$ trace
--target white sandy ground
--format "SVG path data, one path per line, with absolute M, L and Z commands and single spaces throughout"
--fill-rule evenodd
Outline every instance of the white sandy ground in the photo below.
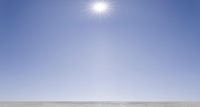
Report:
M 107 101 L 109 102 L 0 102 L 0 107 L 200 107 L 200 102 L 111 102 Z

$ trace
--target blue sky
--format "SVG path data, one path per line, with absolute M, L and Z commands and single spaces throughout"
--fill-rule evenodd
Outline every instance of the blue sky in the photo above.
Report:
M 200 100 L 200 41 L 200 0 L 110 0 L 112 9 L 107 15 L 101 17 L 93 15 L 87 10 L 91 0 L 0 0 L 0 97 L 1 101 L 29 100 L 42 101 L 137 101 L 195 101 Z

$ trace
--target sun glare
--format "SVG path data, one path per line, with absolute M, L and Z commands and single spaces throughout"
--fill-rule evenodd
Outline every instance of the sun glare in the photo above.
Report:
M 107 3 L 107 2 L 103 0 L 98 0 L 100 1 L 96 1 L 92 3 L 91 7 L 91 11 L 96 14 L 100 14 L 99 15 L 107 13 L 109 9 L 109 3 Z

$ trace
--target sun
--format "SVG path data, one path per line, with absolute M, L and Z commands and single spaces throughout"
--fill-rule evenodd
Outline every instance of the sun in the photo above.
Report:
M 103 13 L 107 11 L 108 9 L 108 4 L 107 3 L 103 1 L 99 1 L 99 2 L 94 3 L 92 7 L 92 10 L 97 13 Z
M 110 7 L 109 3 L 104 0 L 99 0 L 94 2 L 91 4 L 91 8 L 90 6 L 92 12 L 96 14 L 100 14 L 98 15 L 104 14 L 108 12 Z

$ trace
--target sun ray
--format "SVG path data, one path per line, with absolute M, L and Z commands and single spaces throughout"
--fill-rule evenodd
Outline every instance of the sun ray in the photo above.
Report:
M 108 11 L 108 7 L 110 7 L 107 5 L 109 4 L 104 1 L 98 1 L 100 2 L 96 2 L 92 5 L 91 9 L 96 13 L 99 13 L 100 14 L 105 12 Z
M 111 6 L 109 2 L 105 0 L 96 0 L 92 2 L 91 2 L 90 6 L 90 10 L 92 13 L 93 14 L 100 16 L 108 14 L 110 10 Z

